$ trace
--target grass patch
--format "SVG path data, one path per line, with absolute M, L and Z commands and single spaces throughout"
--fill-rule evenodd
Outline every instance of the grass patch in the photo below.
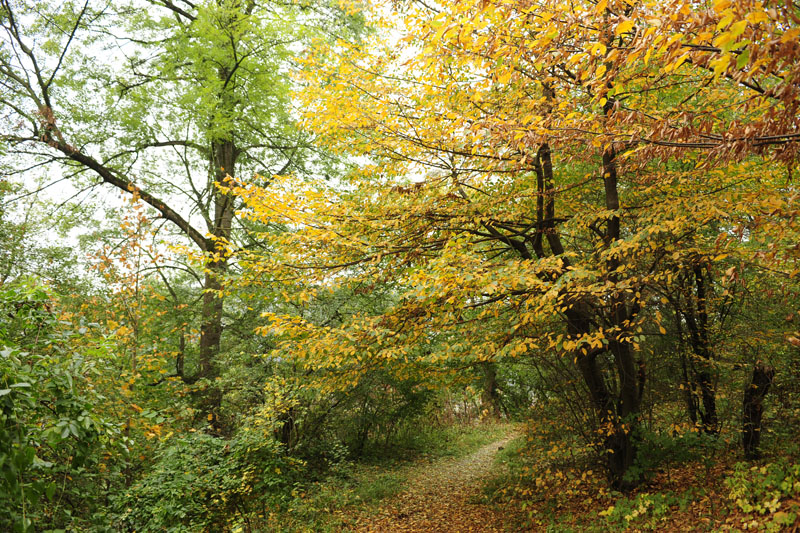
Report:
M 498 453 L 495 458 L 495 463 L 502 468 L 497 469 L 500 473 L 492 477 L 485 481 L 482 487 L 483 498 L 482 503 L 490 503 L 498 500 L 513 483 L 515 479 L 515 472 L 519 472 L 522 467 L 523 452 L 526 444 L 526 440 L 524 435 L 520 435 L 507 443 Z
M 391 470 L 385 471 L 380 467 L 372 465 L 354 464 L 343 464 L 335 469 L 327 478 L 298 491 L 286 511 L 275 517 L 280 525 L 273 523 L 267 530 L 273 531 L 302 532 L 310 531 L 329 532 L 338 531 L 349 524 L 348 511 L 354 508 L 372 508 L 384 499 L 393 497 L 402 490 L 406 482 L 405 472 Z
M 410 443 L 410 449 L 415 449 L 417 453 L 431 457 L 461 457 L 469 454 L 490 443 L 502 438 L 514 430 L 512 424 L 493 422 L 486 422 L 476 426 L 453 426 L 442 428 L 429 428 L 414 435 Z

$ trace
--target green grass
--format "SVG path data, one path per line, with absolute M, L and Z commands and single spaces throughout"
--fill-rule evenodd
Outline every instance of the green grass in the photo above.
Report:
M 423 455 L 431 457 L 461 457 L 473 452 L 485 445 L 495 441 L 510 433 L 513 429 L 512 425 L 503 423 L 487 422 L 477 426 L 453 426 L 442 428 L 428 428 L 414 435 L 410 439 L 406 445 L 418 455 Z
M 505 468 L 496 469 L 501 473 L 486 480 L 482 488 L 484 502 L 490 502 L 496 499 L 502 490 L 513 482 L 512 476 L 512 472 L 518 472 L 522 466 L 522 451 L 525 446 L 525 435 L 520 435 L 507 443 L 497 454 L 494 460 Z

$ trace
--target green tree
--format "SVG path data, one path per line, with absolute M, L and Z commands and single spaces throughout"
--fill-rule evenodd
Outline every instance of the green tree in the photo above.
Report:
M 109 371 L 104 365 L 104 354 L 107 348 L 102 338 L 88 327 L 72 328 L 59 319 L 59 303 L 55 295 L 34 278 L 22 278 L 0 286 L 0 527 L 5 531 L 23 532 L 59 528 L 82 528 L 82 520 L 101 510 L 104 481 L 111 484 L 114 476 L 100 471 L 110 454 L 121 450 L 119 428 L 95 407 L 103 400 L 91 381 L 99 375 Z
M 311 157 L 307 137 L 293 127 L 288 76 L 293 49 L 299 49 L 314 20 L 332 25 L 344 17 L 341 9 L 324 5 L 230 0 L 195 2 L 70 2 L 48 5 L 34 2 L 3 0 L 0 9 L 3 37 L 0 46 L 0 107 L 4 125 L 0 135 L 4 148 L 3 165 L 17 171 L 34 167 L 71 180 L 78 188 L 107 184 L 133 196 L 152 207 L 171 243 L 178 234 L 202 254 L 202 315 L 197 374 L 186 379 L 213 378 L 219 374 L 214 359 L 220 350 L 223 327 L 223 282 L 229 267 L 224 245 L 234 239 L 236 199 L 222 193 L 216 185 L 241 175 L 261 174 L 264 186 L 277 174 L 303 171 Z

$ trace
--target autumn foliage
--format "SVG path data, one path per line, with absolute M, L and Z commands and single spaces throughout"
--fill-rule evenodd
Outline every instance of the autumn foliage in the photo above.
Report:
M 309 55 L 302 93 L 306 122 L 331 148 L 362 160 L 337 189 L 286 180 L 286 194 L 275 199 L 245 184 L 235 187 L 255 220 L 286 223 L 296 230 L 279 239 L 280 252 L 256 263 L 256 269 L 293 272 L 296 279 L 320 292 L 343 286 L 356 290 L 388 283 L 395 296 L 382 312 L 358 314 L 334 328 L 296 317 L 272 315 L 262 333 L 285 335 L 285 349 L 309 368 L 332 368 L 344 386 L 371 365 L 386 365 L 399 374 L 439 364 L 454 372 L 483 361 L 556 358 L 572 361 L 583 393 L 593 407 L 593 424 L 614 486 L 637 483 L 628 473 L 636 458 L 635 435 L 646 391 L 652 338 L 665 334 L 670 314 L 683 332 L 693 364 L 684 373 L 692 417 L 706 433 L 718 432 L 715 391 L 719 359 L 740 360 L 737 344 L 712 345 L 722 304 L 740 291 L 744 276 L 772 272 L 784 292 L 797 278 L 797 190 L 791 178 L 798 147 L 798 35 L 794 11 L 779 5 L 724 0 L 701 5 L 688 2 L 455 2 L 434 8 L 425 4 L 376 7 L 374 35 L 365 43 L 338 42 Z

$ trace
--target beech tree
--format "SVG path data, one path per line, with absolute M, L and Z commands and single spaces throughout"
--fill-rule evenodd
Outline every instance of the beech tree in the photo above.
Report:
M 284 220 L 306 230 L 286 237 L 283 257 L 254 262 L 255 269 L 294 265 L 319 287 L 392 281 L 400 292 L 396 305 L 382 315 L 361 315 L 336 328 L 318 327 L 294 316 L 273 316 L 263 332 L 284 332 L 292 340 L 284 347 L 310 367 L 337 367 L 354 376 L 372 361 L 390 361 L 397 372 L 414 365 L 451 361 L 473 364 L 509 357 L 565 357 L 573 363 L 595 412 L 598 449 L 604 453 L 612 485 L 625 488 L 639 481 L 628 473 L 636 457 L 635 435 L 647 372 L 640 350 L 648 334 L 663 334 L 664 286 L 693 292 L 696 320 L 705 321 L 704 269 L 732 256 L 741 261 L 768 263 L 788 277 L 797 275 L 797 256 L 791 244 L 795 217 L 778 232 L 763 212 L 789 213 L 799 194 L 789 178 L 798 150 L 798 28 L 791 8 L 757 2 L 720 0 L 700 6 L 680 0 L 665 2 L 590 1 L 580 2 L 466 0 L 445 5 L 416 3 L 391 16 L 376 17 L 376 26 L 387 29 L 366 47 L 341 41 L 308 59 L 315 68 L 306 93 L 306 122 L 335 149 L 370 158 L 339 191 L 319 189 L 298 193 L 294 183 L 281 198 L 266 197 L 257 186 L 244 184 L 236 188 L 258 220 Z M 695 322 L 692 343 L 708 370 L 700 373 L 706 430 L 715 432 L 714 391 L 708 372 L 713 358 L 704 324 Z M 412 346 L 438 339 L 430 353 L 414 355 Z

